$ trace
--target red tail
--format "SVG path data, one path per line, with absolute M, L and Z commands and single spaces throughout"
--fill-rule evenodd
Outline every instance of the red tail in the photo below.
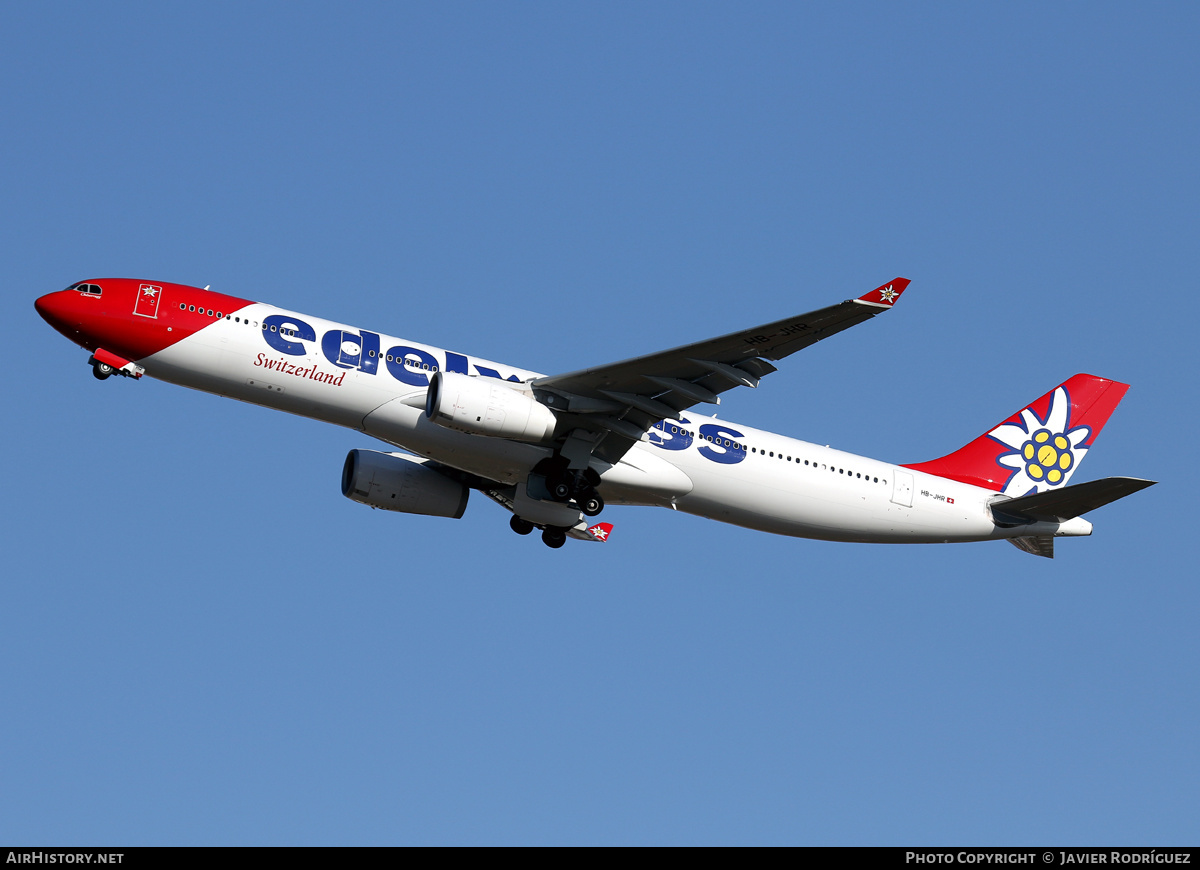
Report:
M 955 452 L 941 458 L 904 467 L 1001 492 L 1014 497 L 1056 489 L 1066 484 L 1127 390 L 1128 385 L 1086 374 L 1077 374 L 986 433 Z

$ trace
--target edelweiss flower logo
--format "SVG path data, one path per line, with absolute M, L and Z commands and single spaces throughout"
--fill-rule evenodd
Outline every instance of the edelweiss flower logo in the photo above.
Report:
M 1053 394 L 1046 420 L 1039 420 L 1036 414 L 1028 408 L 1021 412 L 1023 425 L 1006 423 L 991 431 L 989 435 L 1013 450 L 997 457 L 998 463 L 1014 470 L 1003 491 L 1007 495 L 1016 496 L 1043 491 L 1064 484 L 1088 450 L 1080 446 L 1091 435 L 1088 426 L 1070 427 L 1070 400 L 1064 388 L 1059 387 Z

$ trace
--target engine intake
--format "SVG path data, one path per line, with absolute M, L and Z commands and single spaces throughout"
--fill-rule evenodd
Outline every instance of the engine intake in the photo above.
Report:
M 343 469 L 341 487 L 343 495 L 352 500 L 375 508 L 405 513 L 461 519 L 468 501 L 469 490 L 466 486 L 425 465 L 422 460 L 402 454 L 392 454 L 366 450 L 351 450 L 347 455 Z
M 521 392 L 502 381 L 484 377 L 472 377 L 454 372 L 439 371 L 433 375 L 427 394 L 425 415 L 436 424 L 459 431 L 531 442 L 542 442 L 552 438 L 557 421 L 554 412 L 527 393 Z

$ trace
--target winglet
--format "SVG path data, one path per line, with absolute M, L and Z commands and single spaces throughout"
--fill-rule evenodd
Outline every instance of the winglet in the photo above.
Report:
M 892 307 L 910 283 L 909 279 L 899 277 L 859 297 L 855 301 L 865 304 L 886 308 Z
M 587 531 L 595 540 L 602 542 L 606 542 L 611 534 L 613 528 L 612 524 L 606 523 L 599 523 L 588 528 Z

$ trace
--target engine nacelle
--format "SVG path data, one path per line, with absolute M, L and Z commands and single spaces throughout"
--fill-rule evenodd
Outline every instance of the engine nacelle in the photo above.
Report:
M 351 450 L 347 455 L 343 470 L 341 486 L 343 495 L 352 500 L 375 508 L 414 514 L 461 519 L 467 505 L 469 490 L 466 486 L 424 465 L 419 458 L 366 450 Z
M 557 421 L 554 412 L 527 393 L 521 392 L 493 378 L 469 376 L 453 372 L 439 371 L 433 375 L 427 392 L 426 416 L 436 424 L 459 431 L 531 442 L 541 442 L 552 438 Z

